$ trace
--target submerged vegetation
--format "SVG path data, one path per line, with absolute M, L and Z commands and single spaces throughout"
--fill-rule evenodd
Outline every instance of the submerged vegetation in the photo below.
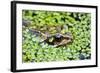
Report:
M 23 10 L 22 13 L 22 38 L 23 36 L 22 43 L 22 58 L 23 62 L 43 62 L 58 61 L 62 61 L 77 60 L 81 60 L 90 59 L 91 57 L 91 49 L 90 45 L 91 43 L 91 15 L 90 13 L 86 13 L 70 12 L 53 11 L 49 11 L 31 10 Z M 61 44 L 65 43 L 61 41 L 64 40 L 62 39 L 59 41 L 57 40 L 56 41 L 54 35 L 55 36 L 58 38 L 59 38 L 63 35 L 64 37 L 65 35 L 67 36 L 71 35 L 70 36 L 66 41 L 70 40 L 69 43 L 66 43 L 63 45 L 58 46 L 59 43 L 58 42 L 63 43 Z M 49 40 L 46 41 L 43 41 L 47 39 Z M 71 41 L 70 38 L 70 37 L 72 37 Z M 59 33 L 60 35 L 60 36 L 58 35 Z M 55 43 L 57 41 L 56 45 Z M 57 45 L 57 47 L 54 46 Z M 46 37 L 49 37 L 49 39 L 48 38 Z M 49 43 L 47 42 L 48 41 L 49 41 Z

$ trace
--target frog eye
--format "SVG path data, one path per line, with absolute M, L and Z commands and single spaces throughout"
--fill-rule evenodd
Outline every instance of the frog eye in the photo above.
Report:
M 58 39 L 62 37 L 62 35 L 61 34 L 57 34 L 56 33 L 55 38 L 59 38 Z

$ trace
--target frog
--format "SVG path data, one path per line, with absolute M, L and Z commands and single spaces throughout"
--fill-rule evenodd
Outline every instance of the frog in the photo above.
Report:
M 55 47 L 64 46 L 65 46 L 72 42 L 73 40 L 73 36 L 71 32 L 67 32 L 63 34 L 64 33 L 60 33 L 60 31 L 61 31 L 63 27 L 59 26 L 58 27 L 57 25 L 56 30 L 58 30 L 58 32 L 54 34 L 53 35 L 48 32 L 47 31 L 43 32 L 37 29 L 29 29 L 33 36 L 34 35 L 37 37 L 41 37 L 42 41 L 38 42 L 41 44 L 42 43 L 48 43 L 46 44 L 51 45 Z M 23 19 L 23 26 L 27 27 L 27 26 L 31 24 L 31 21 Z M 65 28 L 65 27 L 64 25 L 64 29 L 69 29 L 67 28 L 69 27 Z
M 72 34 L 70 32 L 67 32 L 65 34 L 62 34 L 62 33 L 56 33 L 52 35 L 52 34 L 46 34 L 40 31 L 39 30 L 33 29 L 31 31 L 33 33 L 33 35 L 36 35 L 36 37 L 41 37 L 42 41 L 40 41 L 39 43 L 45 43 L 49 45 L 52 45 L 53 47 L 60 47 L 60 46 L 65 46 L 67 45 L 73 41 L 73 37 Z M 35 33 L 36 33 L 36 34 Z M 38 35 L 38 36 L 37 36 Z
M 72 42 L 73 41 L 73 37 L 71 33 L 67 32 L 66 34 L 57 33 L 49 37 L 45 40 L 43 41 L 45 42 L 49 44 L 49 45 L 53 45 L 55 47 L 65 46 Z M 53 41 L 49 41 L 51 38 L 52 40 Z M 54 39 L 52 39 L 52 38 L 53 38 Z

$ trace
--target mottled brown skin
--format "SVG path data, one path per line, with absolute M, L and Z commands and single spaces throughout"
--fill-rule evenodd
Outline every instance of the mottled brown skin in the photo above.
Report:
M 49 42 L 49 39 L 50 37 L 44 40 L 45 42 L 51 45 L 54 45 L 56 47 L 67 45 L 68 43 L 72 42 L 73 38 L 71 33 L 70 33 L 63 35 L 64 34 L 59 34 L 62 36 L 59 38 L 55 38 L 55 36 L 56 35 L 50 36 L 54 38 L 52 42 Z
M 57 45 L 55 47 L 63 46 L 68 44 L 68 43 L 72 42 L 72 38 L 65 36 L 67 37 L 64 37 L 60 40 L 62 41 L 56 42 L 55 40 L 54 45 Z

